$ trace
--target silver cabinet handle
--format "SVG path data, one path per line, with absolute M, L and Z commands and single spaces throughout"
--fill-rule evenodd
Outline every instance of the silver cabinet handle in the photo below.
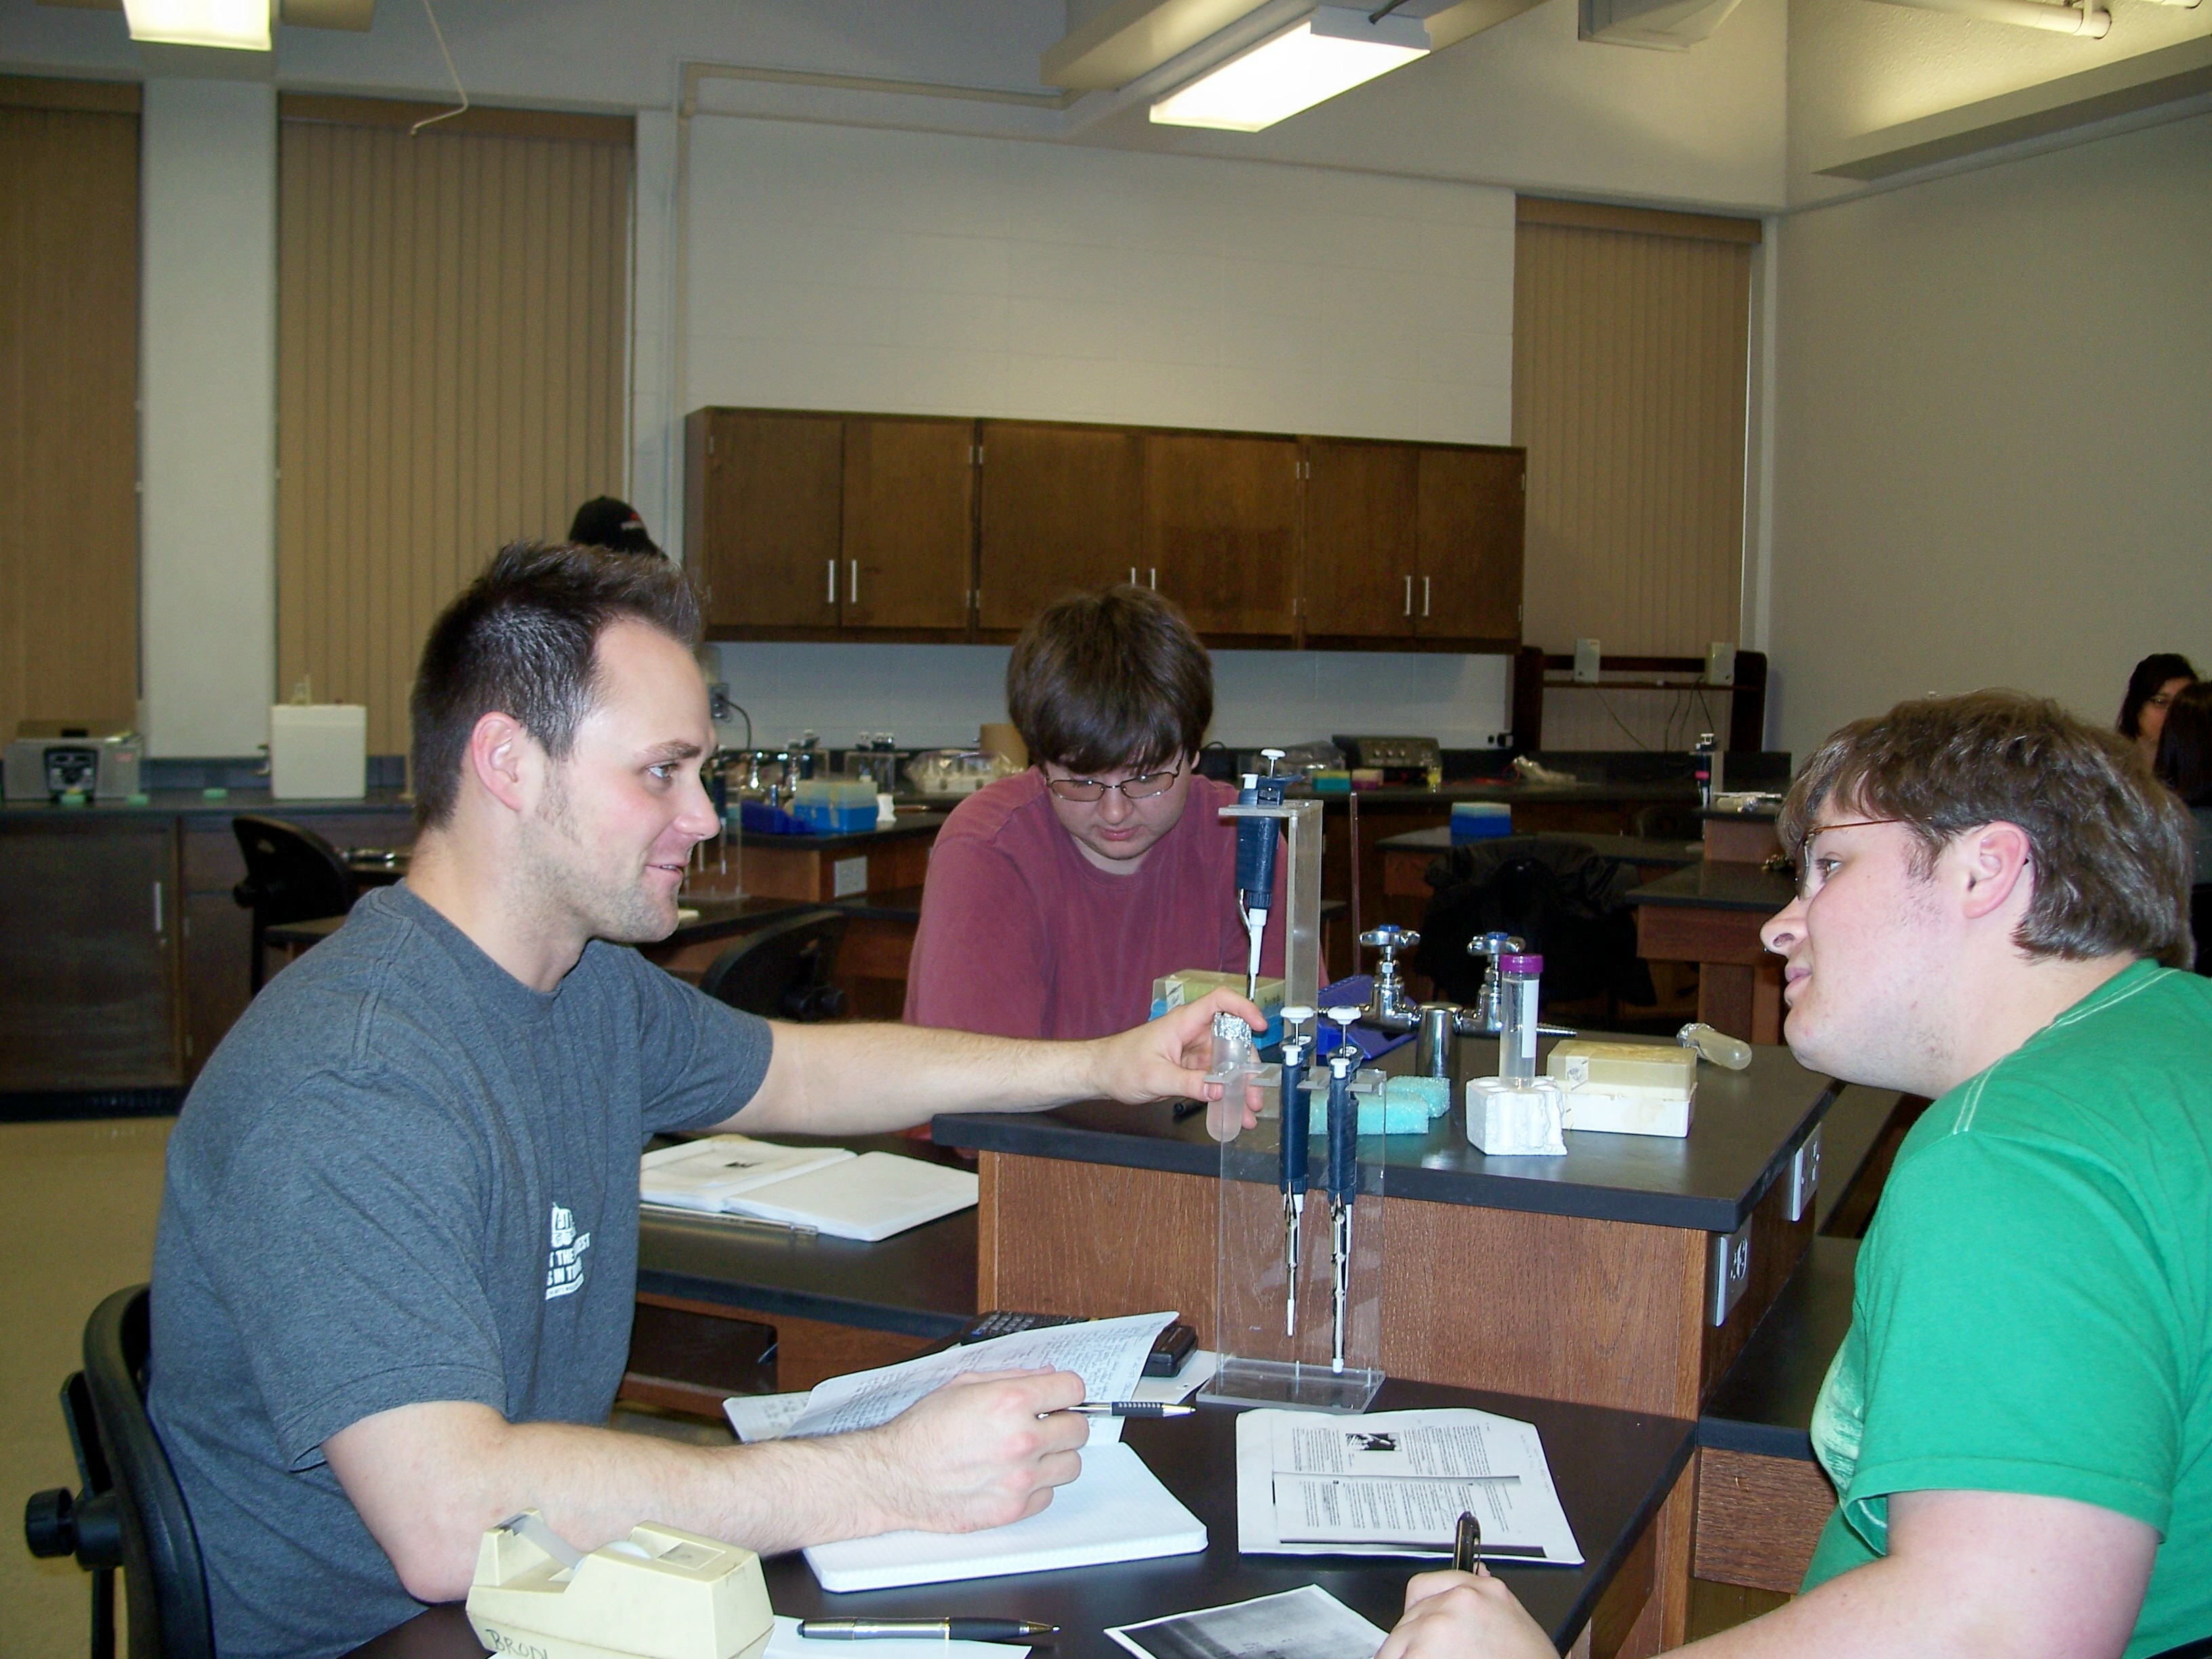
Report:
M 152 884 L 152 903 L 153 931 L 157 936 L 164 933 L 164 884 L 156 878 Z
M 1422 579 L 1422 617 L 1426 618 L 1431 616 L 1431 577 L 1425 574 Z
M 1137 567 L 1129 567 L 1128 582 L 1131 586 L 1136 586 Z
M 825 604 L 834 606 L 836 603 L 836 561 L 833 558 L 827 562 L 827 586 L 825 596 Z
M 1148 586 L 1156 591 L 1157 587 L 1157 572 L 1156 568 L 1147 568 Z
M 1404 579 L 1405 584 L 1405 595 L 1404 615 L 1409 618 L 1413 614 L 1412 592 L 1413 578 L 1408 574 Z
M 849 586 L 848 603 L 853 605 L 858 605 L 858 565 L 857 559 L 848 561 L 849 576 Z

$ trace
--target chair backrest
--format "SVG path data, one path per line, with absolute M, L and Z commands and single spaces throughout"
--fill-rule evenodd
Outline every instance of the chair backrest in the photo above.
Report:
M 214 1659 L 216 1652 L 204 1565 L 194 1528 L 174 1473 L 145 1409 L 144 1393 L 149 1345 L 149 1290 L 143 1285 L 110 1295 L 90 1316 L 84 1335 L 83 1370 L 105 1461 L 118 1496 L 131 1659 Z
M 1436 890 L 1425 909 L 1415 967 L 1433 980 L 1438 996 L 1471 1004 L 1478 994 L 1486 963 L 1465 952 L 1469 938 L 1498 930 L 1521 937 L 1528 950 L 1544 957 L 1544 994 L 1551 1000 L 1577 1000 L 1610 991 L 1631 1000 L 1650 1000 L 1648 969 L 1637 955 L 1634 918 L 1622 899 L 1637 884 L 1632 867 L 1597 854 L 1588 844 L 1570 838 L 1532 836 L 1499 838 L 1461 847 L 1431 866 L 1427 878 Z
M 244 814 L 234 817 L 232 823 L 246 866 L 246 879 L 233 890 L 237 902 L 253 911 L 256 923 L 261 927 L 347 913 L 350 909 L 356 889 L 343 861 L 331 844 L 311 830 L 283 820 Z
M 700 989 L 734 1007 L 764 1017 L 811 1023 L 836 1018 L 844 1011 L 845 994 L 830 983 L 848 918 L 842 911 L 822 908 L 788 917 L 744 935 L 710 965 L 700 980 Z
M 2191 925 L 2196 945 L 2195 970 L 2200 975 L 2212 976 L 2212 884 L 2203 884 L 2191 888 Z

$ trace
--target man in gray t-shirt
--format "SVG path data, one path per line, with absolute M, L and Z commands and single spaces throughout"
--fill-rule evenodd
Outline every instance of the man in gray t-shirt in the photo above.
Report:
M 668 933 L 687 854 L 716 824 L 698 777 L 714 737 L 695 665 L 696 607 L 678 569 L 567 547 L 504 552 L 433 627 L 412 702 L 419 840 L 407 884 L 364 899 L 342 930 L 271 982 L 209 1061 L 173 1133 L 155 1257 L 150 1409 L 194 1514 L 224 1656 L 334 1656 L 467 1587 L 482 1530 L 526 1506 L 583 1549 L 654 1518 L 771 1551 L 908 1526 L 962 1530 L 1034 1514 L 1079 1469 L 1080 1379 L 1060 1372 L 963 1378 L 879 1430 L 825 1440 L 706 1450 L 604 1429 L 623 1366 L 635 1294 L 639 1151 L 654 1133 L 713 1128 L 862 1132 L 908 1125 L 953 1105 L 1014 1110 L 1102 1094 L 1127 1100 L 1201 1094 L 1212 999 L 1098 1043 L 1028 1044 L 905 1027 L 773 1025 L 713 1002 L 623 946 Z

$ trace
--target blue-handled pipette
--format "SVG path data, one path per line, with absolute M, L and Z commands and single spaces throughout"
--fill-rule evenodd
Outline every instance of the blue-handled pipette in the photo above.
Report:
M 1352 1242 L 1352 1214 L 1358 1184 L 1357 1162 L 1358 1108 L 1351 1089 L 1362 1055 L 1358 1047 L 1348 1041 L 1332 1052 L 1328 1060 L 1329 1076 L 1327 1112 L 1328 1164 L 1327 1182 L 1332 1227 L 1332 1371 L 1343 1371 Z M 1340 1011 L 1330 1010 L 1332 1019 Z
M 1248 999 L 1256 999 L 1264 933 L 1272 907 L 1278 832 L 1272 818 L 1246 817 L 1238 819 L 1236 866 L 1238 907 L 1248 933 Z M 1261 751 L 1268 769 L 1266 774 L 1244 774 L 1238 798 L 1239 805 L 1281 805 L 1286 781 L 1274 773 L 1284 751 L 1271 749 Z
M 1279 1095 L 1279 1186 L 1284 1197 L 1286 1279 L 1286 1336 L 1296 1337 L 1301 1233 L 1304 1200 L 1310 1184 L 1310 1096 L 1304 1086 L 1311 1050 L 1311 1038 L 1300 1028 L 1314 1021 L 1315 1010 L 1305 1007 L 1285 1007 L 1281 1015 L 1285 1036 L 1281 1048 Z

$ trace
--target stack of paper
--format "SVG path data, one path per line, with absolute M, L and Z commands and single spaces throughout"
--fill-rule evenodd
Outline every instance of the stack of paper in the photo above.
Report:
M 1271 1409 L 1247 1412 L 1237 1422 L 1239 1551 L 1248 1553 L 1401 1556 L 1450 1553 L 1459 1514 L 1470 1511 L 1480 1520 L 1485 1556 L 1572 1565 L 1583 1560 L 1553 1486 L 1539 1433 L 1530 1424 L 1468 1408 L 1337 1416 Z
M 741 1136 L 721 1135 L 646 1153 L 641 1160 L 641 1194 L 643 1202 L 702 1212 L 733 1213 L 814 1230 L 830 1236 L 873 1242 L 977 1204 L 979 1178 L 972 1172 L 886 1152 L 854 1153 L 841 1149 L 784 1147 Z
M 805 1558 L 824 1590 L 841 1592 L 969 1579 L 1200 1553 L 1208 1543 L 1206 1527 L 1160 1483 L 1130 1446 L 1095 1442 L 1082 1451 L 1082 1473 L 1075 1481 L 1054 1490 L 1051 1504 L 1039 1513 L 1001 1528 L 963 1534 L 905 1531 L 805 1549 Z
M 842 1591 L 926 1583 L 1195 1553 L 1206 1547 L 1206 1529 L 1119 1440 L 1120 1419 L 1092 1419 L 1078 1480 L 1056 1490 L 1044 1511 L 1007 1526 L 962 1534 L 906 1531 L 808 1548 L 805 1557 L 825 1590 Z M 745 1440 L 856 1431 L 884 1424 L 957 1375 L 974 1371 L 1052 1366 L 1079 1373 L 1091 1400 L 1131 1399 L 1153 1340 L 1176 1316 L 1164 1312 L 1034 1329 L 922 1356 L 902 1364 L 827 1380 L 805 1396 L 735 1397 L 725 1404 L 733 1427 Z

